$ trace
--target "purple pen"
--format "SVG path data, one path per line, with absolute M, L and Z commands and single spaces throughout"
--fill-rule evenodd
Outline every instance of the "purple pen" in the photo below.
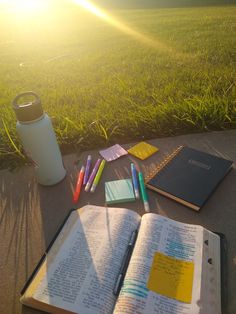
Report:
M 85 187 L 85 191 L 88 192 L 92 184 L 98 169 L 101 162 L 101 159 L 98 159 L 96 162 L 96 163 L 87 182 Z
M 92 155 L 88 155 L 87 160 L 85 171 L 84 179 L 83 181 L 83 185 L 86 185 L 87 182 L 89 177 L 89 172 L 91 164 L 92 157 L 90 156 Z

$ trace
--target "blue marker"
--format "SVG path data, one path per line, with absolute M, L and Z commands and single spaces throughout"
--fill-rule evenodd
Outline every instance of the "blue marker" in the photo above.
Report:
M 132 178 L 134 189 L 136 199 L 139 199 L 140 195 L 139 197 L 139 189 L 138 184 L 137 173 L 134 163 L 131 163 L 131 168 Z

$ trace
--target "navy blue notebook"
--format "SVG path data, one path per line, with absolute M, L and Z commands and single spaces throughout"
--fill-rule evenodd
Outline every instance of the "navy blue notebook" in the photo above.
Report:
M 146 179 L 145 181 L 148 188 L 157 192 L 198 211 L 203 205 L 217 186 L 229 171 L 231 169 L 233 162 L 229 160 L 219 157 L 184 146 L 180 146 L 162 162 L 158 166 Z

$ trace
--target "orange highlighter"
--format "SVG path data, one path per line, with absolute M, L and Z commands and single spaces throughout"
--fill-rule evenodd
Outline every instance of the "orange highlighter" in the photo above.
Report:
M 86 167 L 82 166 L 78 176 L 76 187 L 74 192 L 73 199 L 74 203 L 76 203 L 78 201 L 81 189 L 82 183 L 83 183 L 83 179 L 85 171 L 85 168 Z

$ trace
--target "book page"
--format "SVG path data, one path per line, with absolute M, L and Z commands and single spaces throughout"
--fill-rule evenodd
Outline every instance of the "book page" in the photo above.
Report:
M 33 295 L 34 299 L 75 313 L 86 314 L 112 313 L 116 301 L 113 294 L 113 290 L 123 257 L 132 232 L 138 227 L 140 220 L 140 216 L 133 211 L 119 208 L 109 208 L 93 206 L 92 205 L 83 207 L 82 215 L 77 211 L 73 212 L 49 253 L 47 260 L 45 273 L 38 284 Z
M 142 219 L 139 233 L 133 253 L 120 294 L 115 307 L 114 313 L 119 314 L 123 313 L 127 314 L 138 313 L 175 314 L 204 313 L 201 308 L 201 303 L 199 303 L 201 286 L 202 258 L 203 234 L 203 228 L 200 226 L 180 223 L 155 214 L 145 214 Z M 193 277 L 192 284 L 191 303 L 183 302 L 177 300 L 148 289 L 148 283 L 153 262 L 154 256 L 157 252 L 184 261 L 193 263 Z M 187 294 L 183 299 L 189 299 Z

